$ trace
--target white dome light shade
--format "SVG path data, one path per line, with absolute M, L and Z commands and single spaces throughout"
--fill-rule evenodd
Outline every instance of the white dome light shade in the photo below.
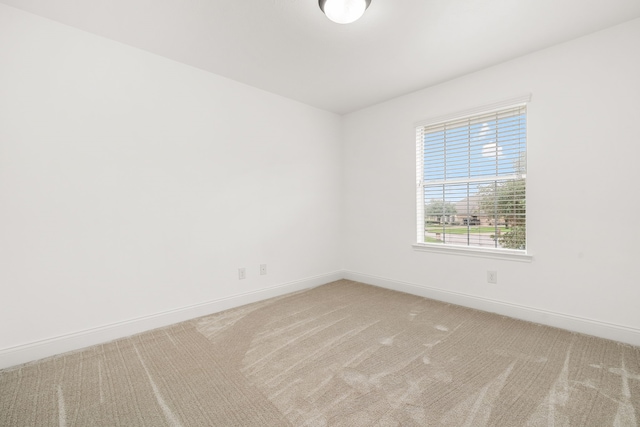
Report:
M 361 17 L 370 4 L 371 0 L 319 0 L 319 5 L 321 9 L 329 19 L 337 23 L 344 24 L 352 23 Z

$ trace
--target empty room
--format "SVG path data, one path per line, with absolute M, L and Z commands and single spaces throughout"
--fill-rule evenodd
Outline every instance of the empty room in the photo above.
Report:
M 640 201 L 640 3 L 636 0 L 110 0 L 0 0 L 0 426 L 594 426 L 640 427 L 640 229 L 637 224 Z

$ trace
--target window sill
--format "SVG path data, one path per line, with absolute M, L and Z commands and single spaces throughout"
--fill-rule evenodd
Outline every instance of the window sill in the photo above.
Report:
M 416 243 L 412 245 L 415 251 L 430 252 L 443 254 L 447 254 L 463 256 L 488 258 L 531 263 L 533 259 L 533 255 L 518 251 L 494 249 L 488 249 L 460 246 L 448 245 L 448 246 L 424 243 Z

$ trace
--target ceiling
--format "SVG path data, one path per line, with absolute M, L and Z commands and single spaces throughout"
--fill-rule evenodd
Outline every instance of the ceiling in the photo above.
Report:
M 320 11 L 317 0 L 0 0 L 5 4 L 187 64 L 332 112 L 343 114 L 426 87 L 556 44 L 640 17 L 640 0 L 373 0 L 362 19 L 352 24 L 342 25 L 331 22 Z

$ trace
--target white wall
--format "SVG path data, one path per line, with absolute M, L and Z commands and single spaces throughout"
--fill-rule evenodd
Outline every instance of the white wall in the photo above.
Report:
M 216 301 L 233 305 L 251 300 L 233 297 L 248 294 L 260 298 L 331 280 L 340 268 L 341 177 L 340 117 L 8 7 L 0 4 L 0 352 L 7 354 L 24 346 L 106 326 Z M 88 337 L 65 346 L 10 359 L 7 364 L 92 343 Z M 181 318 L 175 316 L 115 331 L 116 336 Z M 247 280 L 238 280 L 237 267 L 247 267 Z M 260 263 L 268 264 L 268 275 L 258 276 Z M 113 338 L 104 334 L 95 339 Z
M 638 227 L 640 168 L 640 19 L 552 48 L 350 114 L 344 118 L 345 206 L 345 265 L 348 277 L 560 326 L 640 344 L 640 278 L 638 273 L 640 232 Z M 533 95 L 528 112 L 528 246 L 535 259 L 529 263 L 415 252 L 411 246 L 415 241 L 415 122 L 528 93 Z M 498 285 L 486 284 L 486 270 L 498 270 Z
M 637 215 L 640 147 L 637 130 L 640 113 L 640 19 L 617 27 L 348 115 L 343 118 L 204 72 L 13 9 L 0 4 L 0 300 L 0 368 L 200 314 L 335 279 L 342 276 L 627 341 L 640 337 L 640 282 L 635 271 L 640 233 L 631 221 Z M 529 109 L 529 246 L 535 261 L 524 263 L 414 252 L 415 226 L 414 122 L 530 92 L 534 97 Z M 499 285 L 486 285 L 486 271 L 498 270 Z M 247 267 L 248 279 L 237 280 L 237 267 Z M 268 276 L 258 276 L 258 264 L 268 263 Z

